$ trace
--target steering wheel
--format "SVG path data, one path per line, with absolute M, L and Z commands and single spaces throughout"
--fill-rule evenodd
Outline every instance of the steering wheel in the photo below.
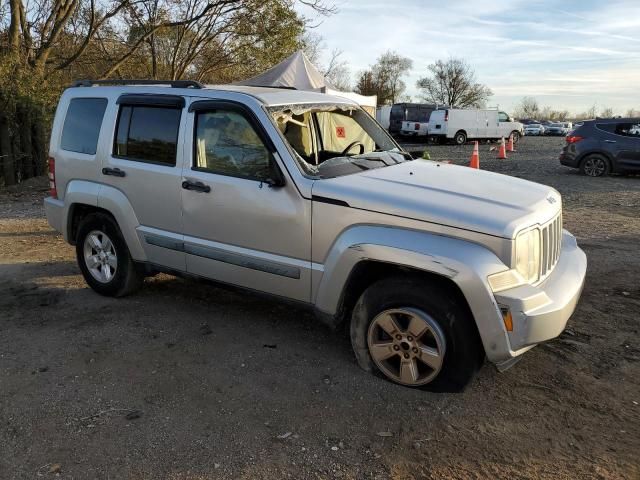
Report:
M 364 153 L 365 147 L 363 143 L 357 140 L 349 144 L 341 153 L 342 156 L 346 155 L 354 146 L 358 145 L 360 146 L 359 153 L 360 155 Z

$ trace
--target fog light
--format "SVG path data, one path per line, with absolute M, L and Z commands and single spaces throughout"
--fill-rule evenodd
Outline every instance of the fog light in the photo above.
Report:
M 502 315 L 504 324 L 507 331 L 512 332 L 513 330 L 513 321 L 511 313 L 509 308 L 505 306 L 500 306 L 500 310 Z

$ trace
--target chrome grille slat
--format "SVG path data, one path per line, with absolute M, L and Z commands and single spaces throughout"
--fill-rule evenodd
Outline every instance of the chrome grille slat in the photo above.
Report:
M 539 282 L 543 281 L 552 271 L 559 259 L 561 250 L 562 232 L 562 215 L 560 213 L 552 220 L 541 227 L 541 231 L 540 274 Z

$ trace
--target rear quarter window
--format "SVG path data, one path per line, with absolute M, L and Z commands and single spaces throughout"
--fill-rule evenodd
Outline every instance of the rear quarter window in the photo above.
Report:
M 70 101 L 65 118 L 62 133 L 60 148 L 67 151 L 93 155 L 96 153 L 100 130 L 107 104 L 107 99 L 103 98 L 75 98 Z

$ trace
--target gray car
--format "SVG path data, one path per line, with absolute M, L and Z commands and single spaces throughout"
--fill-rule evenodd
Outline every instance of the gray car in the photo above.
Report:
M 351 100 L 319 93 L 256 87 L 204 86 L 194 82 L 169 82 L 163 85 L 133 85 L 99 86 L 86 80 L 65 91 L 59 102 L 51 132 L 50 165 L 51 195 L 44 201 L 48 220 L 76 249 L 78 264 L 88 285 L 102 295 L 121 297 L 141 288 L 145 277 L 160 272 L 203 278 L 283 298 L 307 307 L 332 328 L 347 324 L 358 365 L 404 386 L 457 390 L 465 386 L 486 358 L 502 370 L 514 364 L 530 348 L 561 333 L 577 304 L 585 278 L 586 258 L 571 234 L 562 228 L 561 195 L 550 187 L 494 173 L 423 160 L 412 160 L 377 122 Z
M 560 155 L 560 164 L 567 166 L 580 169 L 583 174 L 595 177 L 602 176 L 612 173 L 640 173 L 640 118 L 618 118 L 616 119 L 600 119 L 584 121 L 566 137 L 566 143 Z

